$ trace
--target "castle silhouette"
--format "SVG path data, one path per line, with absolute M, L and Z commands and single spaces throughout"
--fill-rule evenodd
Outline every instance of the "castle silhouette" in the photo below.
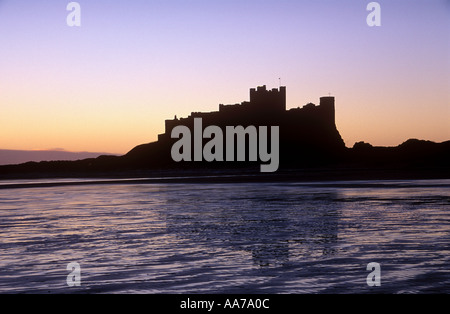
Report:
M 158 135 L 157 141 L 137 146 L 122 156 L 103 156 L 75 161 L 30 162 L 18 165 L 0 166 L 0 178 L 9 178 L 87 176 L 151 176 L 156 173 L 169 176 L 186 174 L 187 176 L 201 174 L 234 172 L 241 173 L 244 169 L 253 175 L 258 173 L 260 161 L 220 162 L 215 161 L 175 162 L 171 156 L 171 148 L 178 139 L 171 138 L 171 132 L 175 127 L 183 125 L 193 131 L 195 119 L 201 118 L 203 128 L 214 125 L 224 130 L 228 126 L 279 126 L 279 159 L 280 171 L 276 174 L 280 179 L 290 176 L 296 179 L 322 179 L 425 178 L 450 178 L 450 141 L 440 143 L 411 139 L 396 147 L 376 147 L 364 142 L 357 143 L 351 148 L 347 148 L 335 124 L 335 98 L 330 96 L 321 97 L 319 105 L 309 103 L 301 107 L 286 109 L 286 86 L 268 90 L 265 85 L 250 89 L 249 101 L 230 105 L 219 104 L 219 111 L 207 112 L 193 112 L 186 118 L 165 120 L 165 132 Z
M 204 128 L 211 125 L 219 126 L 223 131 L 228 126 L 280 126 L 280 161 L 285 165 L 302 163 L 307 164 L 314 164 L 336 158 L 344 152 L 345 144 L 336 128 L 335 119 L 335 98 L 330 96 L 320 98 L 320 105 L 310 103 L 300 108 L 286 109 L 286 86 L 269 90 L 265 85 L 250 89 L 250 99 L 239 104 L 225 105 L 220 103 L 219 111 L 207 112 L 193 112 L 186 118 L 176 118 L 165 121 L 165 133 L 158 135 L 158 142 L 138 146 L 125 156 L 144 166 L 150 160 L 159 163 L 170 163 L 170 148 L 176 140 L 171 138 L 171 132 L 177 126 L 184 125 L 194 132 L 194 118 L 202 118 Z M 141 158 L 145 156 L 146 162 Z M 194 165 L 184 165 L 190 167 Z

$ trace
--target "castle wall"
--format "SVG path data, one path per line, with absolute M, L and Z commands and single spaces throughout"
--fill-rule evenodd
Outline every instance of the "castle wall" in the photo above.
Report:
M 234 126 L 241 125 L 245 127 L 250 125 L 259 126 L 280 126 L 280 141 L 287 145 L 291 145 L 338 146 L 345 146 L 335 126 L 335 97 L 321 97 L 319 107 L 313 104 L 309 104 L 301 108 L 286 110 L 286 90 L 284 86 L 279 89 L 267 90 L 265 86 L 261 86 L 256 89 L 250 89 L 250 101 L 234 105 L 219 105 L 219 111 L 206 113 L 193 112 L 188 118 L 184 118 L 171 120 L 166 120 L 166 125 L 165 134 L 159 135 L 159 140 L 167 143 L 174 142 L 171 138 L 171 133 L 174 127 L 181 125 L 187 126 L 193 132 L 194 118 L 202 118 L 203 128 L 212 125 L 220 126 L 224 131 L 226 126 Z

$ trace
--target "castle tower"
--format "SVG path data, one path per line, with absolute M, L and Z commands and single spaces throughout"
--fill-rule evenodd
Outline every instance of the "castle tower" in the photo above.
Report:
M 320 100 L 320 109 L 324 118 L 325 118 L 327 122 L 332 123 L 332 125 L 335 125 L 335 98 L 331 96 L 326 96 L 328 97 L 321 97 Z
M 264 112 L 268 113 L 273 112 L 282 112 L 286 111 L 286 87 L 282 86 L 278 89 L 267 90 L 266 85 L 257 87 L 257 89 L 253 88 L 250 89 L 250 102 L 251 106 L 260 112 Z

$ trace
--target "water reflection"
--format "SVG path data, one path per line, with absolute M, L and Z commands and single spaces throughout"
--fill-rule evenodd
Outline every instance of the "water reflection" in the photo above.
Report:
M 249 186 L 212 185 L 206 189 L 197 187 L 190 189 L 188 194 L 181 196 L 172 189 L 162 195 L 166 202 L 166 220 L 168 232 L 179 237 L 188 238 L 198 243 L 206 242 L 210 245 L 225 246 L 237 251 L 250 252 L 255 265 L 264 266 L 283 264 L 293 260 L 310 256 L 326 255 L 333 254 L 335 250 L 334 246 L 337 240 L 340 203 L 332 201 L 338 197 L 337 191 L 327 191 L 323 189 L 309 189 L 293 185 L 289 186 L 282 186 L 262 184 Z M 205 201 L 205 197 L 210 198 L 210 201 Z M 183 211 L 178 210 L 182 207 Z

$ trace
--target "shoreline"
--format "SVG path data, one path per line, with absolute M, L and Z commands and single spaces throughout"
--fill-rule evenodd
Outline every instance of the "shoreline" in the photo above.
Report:
M 163 174 L 159 173 L 143 173 L 139 175 L 130 173 L 95 175 L 79 175 L 53 176 L 39 175 L 27 177 L 10 177 L 0 178 L 0 190 L 26 188 L 38 188 L 68 186 L 127 184 L 225 184 L 248 183 L 293 183 L 304 184 L 305 186 L 328 187 L 332 186 L 361 187 L 361 181 L 366 181 L 363 186 L 369 188 L 400 186 L 404 186 L 397 183 L 387 184 L 376 183 L 375 181 L 403 181 L 422 180 L 426 181 L 435 180 L 450 180 L 450 176 L 445 171 L 441 172 L 411 173 L 387 171 L 382 172 L 374 170 L 370 171 L 346 172 L 340 172 L 325 171 L 320 171 L 285 171 L 281 173 L 268 174 L 252 173 L 243 171 L 239 173 L 235 171 L 218 173 L 172 172 Z M 428 187 L 442 187 L 442 185 L 424 184 Z M 450 187 L 450 183 L 444 185 Z

